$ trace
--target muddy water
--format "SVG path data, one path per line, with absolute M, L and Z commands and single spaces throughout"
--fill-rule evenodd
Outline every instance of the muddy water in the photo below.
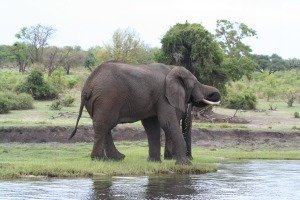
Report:
M 205 200 L 214 199 L 225 199 L 255 200 L 259 199 L 274 200 L 280 200 L 284 199 L 293 200 L 300 200 L 300 161 L 262 161 L 254 160 L 246 163 L 232 164 L 221 164 L 219 172 L 202 175 L 173 175 L 151 176 L 127 177 L 104 177 L 96 179 L 54 179 L 32 180 L 22 180 L 0 181 L 0 199 L 83 199 L 183 199 L 201 199 Z

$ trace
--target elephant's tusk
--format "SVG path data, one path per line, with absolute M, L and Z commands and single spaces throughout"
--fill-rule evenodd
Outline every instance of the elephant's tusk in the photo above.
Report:
M 204 99 L 201 101 L 209 105 L 220 105 L 220 101 L 216 102 L 209 101 L 209 100 Z

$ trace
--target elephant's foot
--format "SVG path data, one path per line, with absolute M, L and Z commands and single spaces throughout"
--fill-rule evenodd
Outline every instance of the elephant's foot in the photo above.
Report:
M 181 157 L 183 158 L 179 158 L 177 159 L 175 164 L 178 165 L 187 165 L 191 164 L 191 161 L 186 157 Z
M 103 154 L 98 155 L 100 154 L 93 154 L 92 152 L 91 157 L 91 159 L 94 160 L 100 160 L 98 161 L 103 160 L 101 161 L 107 160 L 107 157 Z
M 151 162 L 157 162 L 161 163 L 161 161 L 160 157 L 156 158 L 157 157 L 148 157 L 148 159 L 147 160 Z
M 171 160 L 175 158 L 172 153 L 171 151 L 165 150 L 164 155 L 164 159 L 167 160 Z
M 124 160 L 125 156 L 125 155 L 119 152 L 114 152 L 116 153 L 106 153 L 106 154 L 109 160 L 110 159 L 116 161 L 120 161 Z

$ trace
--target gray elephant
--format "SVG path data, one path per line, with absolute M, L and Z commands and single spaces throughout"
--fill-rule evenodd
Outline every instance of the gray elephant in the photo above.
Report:
M 220 103 L 220 93 L 216 88 L 201 84 L 192 73 L 183 67 L 173 66 L 169 66 L 162 64 L 154 64 L 135 66 L 123 63 L 113 62 L 105 62 L 93 71 L 86 81 L 81 94 L 81 103 L 78 117 L 75 128 L 70 137 L 70 139 L 75 135 L 84 105 L 93 121 L 93 127 L 95 132 L 93 149 L 91 155 L 92 159 L 105 159 L 122 160 L 125 156 L 118 151 L 115 146 L 112 138 L 111 131 L 117 124 L 134 122 L 141 120 L 147 135 L 149 147 L 149 155 L 148 160 L 153 161 L 161 161 L 160 142 L 160 130 L 163 129 L 167 139 L 171 140 L 173 147 L 176 160 L 176 164 L 189 164 L 190 161 L 186 155 L 186 145 L 180 127 L 180 121 L 186 114 L 188 103 L 192 103 L 195 106 L 215 105 Z

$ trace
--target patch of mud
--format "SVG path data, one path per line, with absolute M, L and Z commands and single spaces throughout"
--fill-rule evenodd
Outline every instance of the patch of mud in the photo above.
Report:
M 258 132 L 246 130 L 222 130 L 200 129 L 192 129 L 192 137 L 193 145 L 208 148 L 219 148 L 238 147 L 252 150 L 257 149 L 300 149 L 300 132 Z M 34 143 L 57 142 L 64 143 L 87 142 L 92 142 L 94 134 L 93 132 L 93 128 L 88 126 L 80 126 L 75 136 L 71 140 L 67 140 L 74 128 L 56 127 L 47 127 L 39 128 L 41 127 L 27 128 L 0 128 L 0 143 L 16 142 L 25 143 Z M 126 127 L 117 127 L 112 130 L 114 141 L 123 141 L 125 140 L 130 141 L 146 140 L 146 135 L 143 129 L 137 129 Z M 162 136 L 162 141 L 165 139 Z

